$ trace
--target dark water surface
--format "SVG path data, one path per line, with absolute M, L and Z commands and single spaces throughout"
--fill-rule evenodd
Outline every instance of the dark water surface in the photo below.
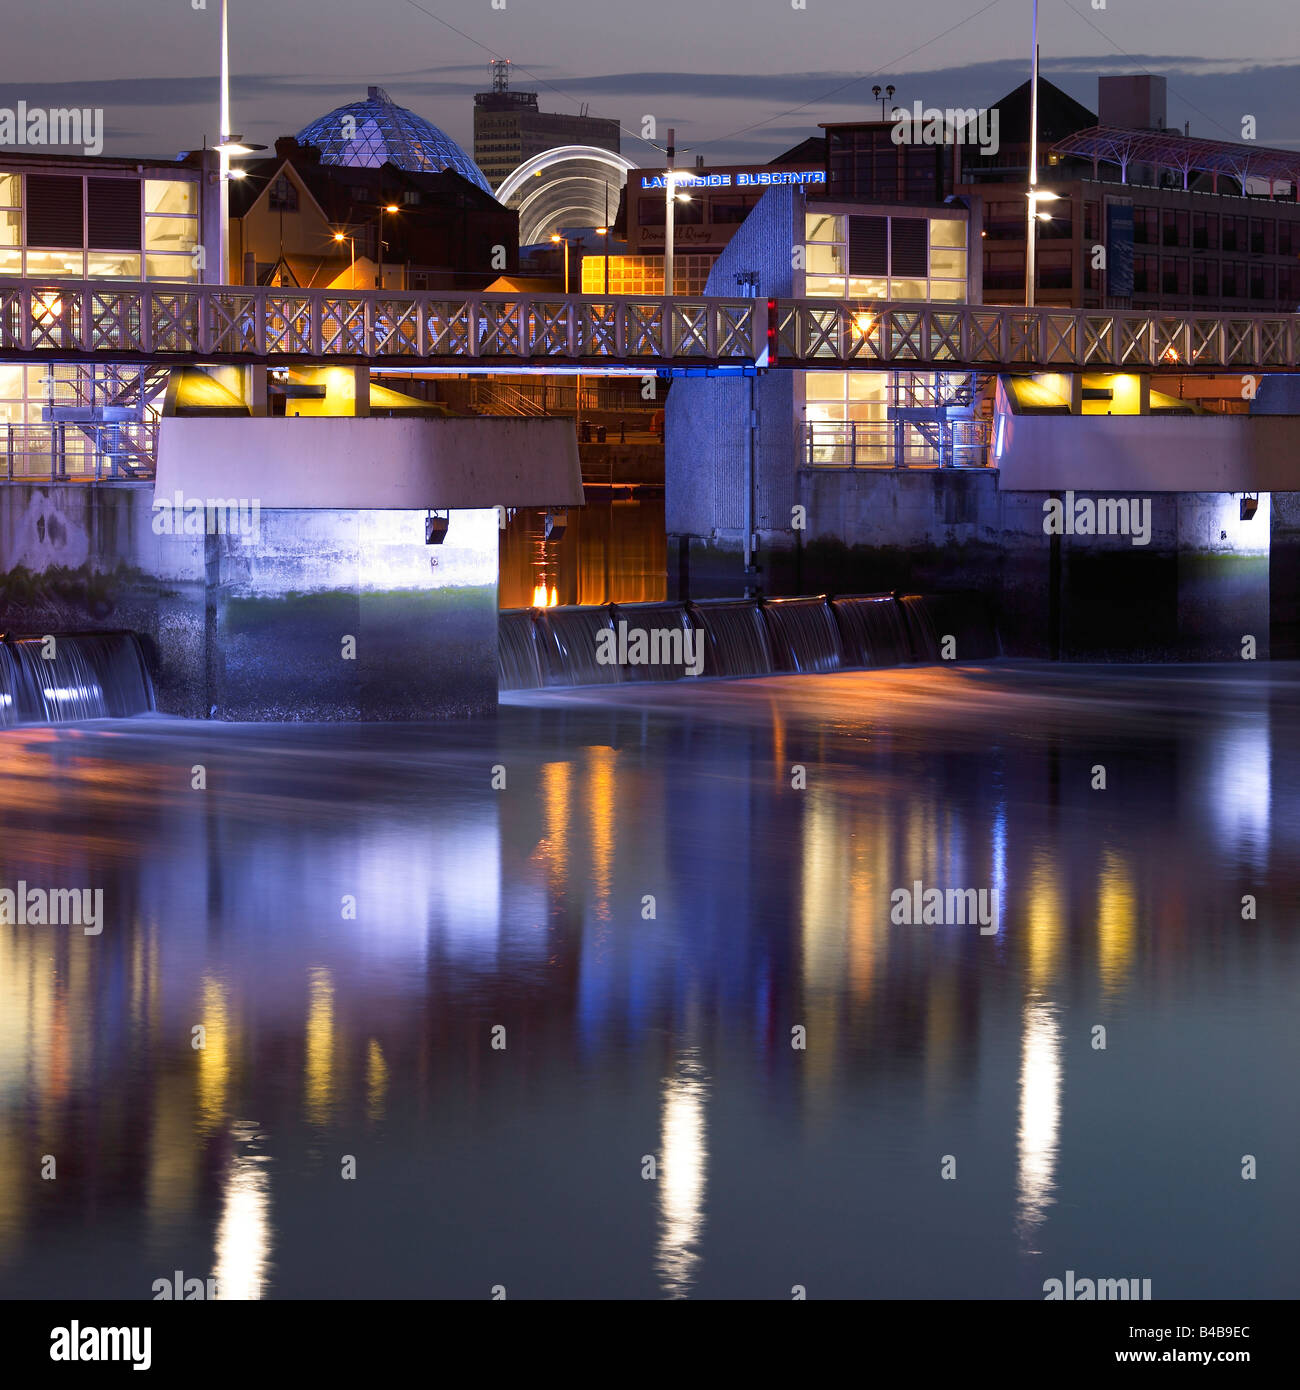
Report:
M 1154 1298 L 1300 1295 L 1296 1066 L 1300 1045 L 1300 668 L 1087 670 L 1005 665 L 985 670 L 914 669 L 521 697 L 494 723 L 436 727 L 211 726 L 152 719 L 0 732 L 0 886 L 103 887 L 106 927 L 97 938 L 67 927 L 0 925 L 0 1295 L 150 1297 L 155 1279 L 215 1276 L 225 1297 L 420 1296 L 734 1296 L 1031 1297 L 1052 1277 L 1151 1278 Z M 914 884 L 999 890 L 1000 928 L 893 924 L 890 892 Z

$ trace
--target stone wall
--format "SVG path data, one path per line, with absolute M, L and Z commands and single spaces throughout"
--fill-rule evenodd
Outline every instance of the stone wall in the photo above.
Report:
M 150 662 L 160 711 L 186 717 L 243 720 L 396 720 L 452 718 L 486 713 L 496 707 L 497 522 L 491 510 L 453 510 L 444 544 L 424 545 L 424 512 L 260 510 L 250 535 L 154 533 L 153 485 L 14 484 L 0 487 L 0 628 L 17 633 L 128 629 L 140 635 Z

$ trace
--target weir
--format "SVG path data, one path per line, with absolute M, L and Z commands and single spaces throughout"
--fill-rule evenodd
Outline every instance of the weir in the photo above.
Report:
M 983 598 L 979 594 L 864 595 L 763 600 L 711 600 L 699 602 L 508 610 L 500 614 L 499 677 L 501 691 L 683 679 L 681 666 L 604 666 L 597 661 L 598 635 L 622 621 L 648 629 L 680 625 L 705 634 L 704 678 L 725 678 L 935 662 L 939 660 L 978 661 L 1000 656 L 1000 640 Z M 944 645 L 950 638 L 952 657 L 944 658 Z
M 0 642 L 0 727 L 31 724 L 49 724 L 100 718 L 123 718 L 155 709 L 153 685 L 138 637 L 127 631 L 26 637 L 5 636 Z

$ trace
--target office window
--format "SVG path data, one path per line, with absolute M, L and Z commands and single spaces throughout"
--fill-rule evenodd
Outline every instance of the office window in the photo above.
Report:
M 1252 264 L 1250 270 L 1250 298 L 1254 300 L 1270 300 L 1274 298 L 1275 279 L 1273 267 L 1264 265 Z
M 87 179 L 87 246 L 101 250 L 122 251 L 139 251 L 141 244 L 141 191 L 139 180 L 127 178 L 92 178 Z
M 148 279 L 197 280 L 199 271 L 193 262 L 193 252 L 198 243 L 197 185 L 179 180 L 147 180 L 145 184 L 145 272 Z
M 1218 297 L 1219 268 L 1216 261 L 1198 261 L 1194 263 L 1192 293 L 1199 297 Z
M 1167 209 L 1162 212 L 1162 228 L 1161 245 L 1168 247 L 1186 247 L 1189 243 L 1189 214 L 1185 211 Z
M 1251 218 L 1250 225 L 1251 251 L 1255 254 L 1274 255 L 1275 233 L 1275 224 L 1272 219 Z
M 89 251 L 87 257 L 87 278 L 116 278 L 137 281 L 141 279 L 141 257 L 139 253 L 125 253 L 110 251 Z
M 27 176 L 28 222 L 28 246 L 63 248 L 80 248 L 84 246 L 83 179 L 79 176 L 31 174 Z
M 1300 309 L 1300 266 L 1291 265 L 1278 267 L 1278 298 L 1284 307 L 1289 305 L 1293 310 Z
M 1222 220 L 1222 231 L 1223 235 L 1222 246 L 1224 250 L 1243 252 L 1247 250 L 1248 242 L 1248 219 L 1243 216 L 1225 216 Z
M 853 216 L 848 217 L 849 240 L 848 245 L 848 264 L 850 273 L 856 276 L 882 276 L 888 273 L 887 251 L 888 219 L 882 216 Z M 913 269 L 910 273 L 918 273 Z
M 924 278 L 928 273 L 928 245 L 927 218 L 916 218 L 894 217 L 892 221 L 890 245 L 890 276 L 919 277 Z
M 1156 209 L 1134 207 L 1133 211 L 1134 233 L 1134 241 L 1136 245 L 1157 245 L 1157 213 Z
M 1073 253 L 1070 248 L 1045 248 L 1040 245 L 1036 257 L 1039 287 L 1043 289 L 1067 290 L 1072 287 L 1072 271 Z
M 1192 216 L 1192 246 L 1198 249 L 1218 250 L 1218 231 L 1219 219 L 1217 214 L 1196 212 Z
M 1162 293 L 1169 295 L 1187 295 L 1189 291 L 1189 264 L 1187 258 L 1174 258 L 1164 260 L 1162 271 Z

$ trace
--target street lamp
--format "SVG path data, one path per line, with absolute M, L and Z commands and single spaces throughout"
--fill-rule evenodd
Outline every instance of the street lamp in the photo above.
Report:
M 674 272 L 674 237 L 675 233 L 674 210 L 675 201 L 690 202 L 690 194 L 676 191 L 677 175 L 674 168 L 675 156 L 675 128 L 668 128 L 666 149 L 667 165 L 665 180 L 665 244 L 664 267 L 664 294 L 670 297 L 674 292 L 675 277 Z
M 378 217 L 378 272 L 377 287 L 383 290 L 384 262 L 384 226 L 383 219 L 385 214 L 395 214 L 399 212 L 397 204 L 389 204 L 380 207 Z
M 564 248 L 564 291 L 566 295 L 570 292 L 569 271 L 569 239 L 557 233 L 550 237 L 551 242 L 558 244 L 562 243 Z
M 340 243 L 346 240 L 350 246 L 350 265 L 349 288 L 355 289 L 355 238 L 342 232 L 334 232 L 333 241 Z
M 604 245 L 604 292 L 608 297 L 609 291 L 609 275 L 610 271 L 609 260 L 609 228 L 607 226 L 595 228 L 595 235 L 605 238 Z
M 1029 185 L 1027 196 L 1025 305 L 1033 308 L 1035 301 L 1036 275 L 1036 240 L 1037 204 L 1041 197 L 1037 192 L 1038 172 L 1037 163 L 1039 56 L 1037 33 L 1038 23 L 1038 0 L 1033 0 L 1031 43 L 1032 47 L 1031 84 Z

